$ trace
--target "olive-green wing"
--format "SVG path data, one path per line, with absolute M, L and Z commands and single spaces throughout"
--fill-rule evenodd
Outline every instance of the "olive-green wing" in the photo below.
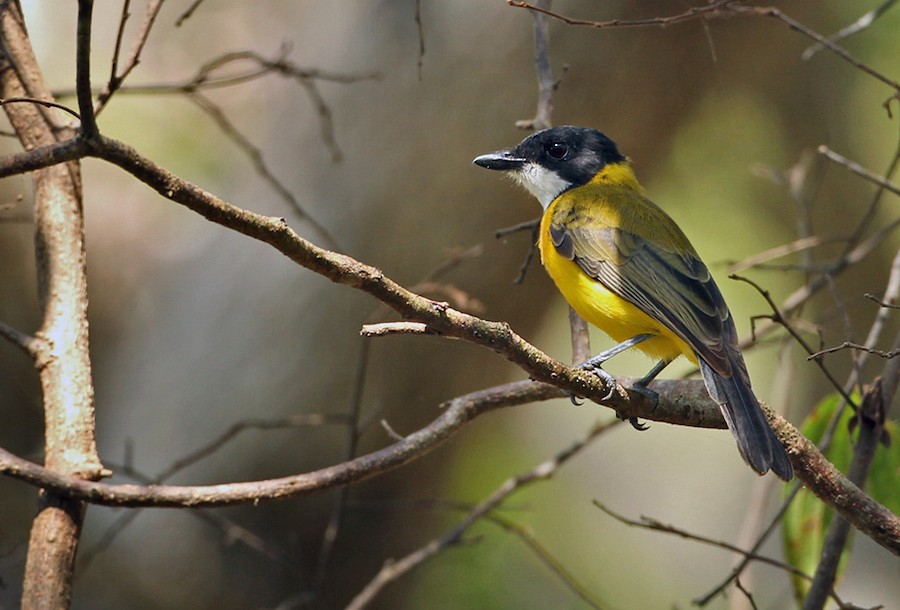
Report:
M 583 271 L 612 291 L 670 329 L 694 349 L 696 353 L 721 375 L 730 376 L 733 371 L 726 344 L 736 340 L 732 324 L 726 324 L 730 314 L 722 296 L 704 263 L 692 251 L 676 252 L 676 246 L 649 240 L 627 230 L 605 226 L 591 228 L 592 222 L 565 223 L 567 216 L 570 220 L 572 215 L 557 215 L 550 224 L 550 232 L 553 244 L 559 254 L 577 263 Z

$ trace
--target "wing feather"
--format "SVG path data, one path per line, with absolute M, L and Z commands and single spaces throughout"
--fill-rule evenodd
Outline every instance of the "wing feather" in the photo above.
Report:
M 560 255 L 576 262 L 582 270 L 615 294 L 628 301 L 671 330 L 693 348 L 701 358 L 720 374 L 730 377 L 732 369 L 727 353 L 725 324 L 730 314 L 719 290 L 705 265 L 692 250 L 680 252 L 658 240 L 651 240 L 626 229 L 597 223 L 580 221 L 572 222 L 572 214 L 554 216 L 550 229 L 552 242 Z

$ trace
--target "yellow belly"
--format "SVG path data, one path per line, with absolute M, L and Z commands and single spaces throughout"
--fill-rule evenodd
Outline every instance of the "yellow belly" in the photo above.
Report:
M 669 361 L 683 354 L 696 364 L 696 357 L 692 349 L 669 329 L 629 302 L 610 291 L 604 285 L 590 277 L 574 262 L 559 255 L 551 242 L 547 228 L 542 226 L 539 243 L 543 265 L 566 300 L 581 317 L 604 332 L 619 343 L 640 334 L 650 334 L 656 336 L 638 344 L 637 348 L 652 358 Z

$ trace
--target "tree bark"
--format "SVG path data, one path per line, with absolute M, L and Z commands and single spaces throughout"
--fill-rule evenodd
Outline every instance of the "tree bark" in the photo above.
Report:
M 39 299 L 43 321 L 36 335 L 35 366 L 40 376 L 45 414 L 45 464 L 48 469 L 90 480 L 101 478 L 103 470 L 96 450 L 92 377 L 88 346 L 87 299 L 80 166 L 78 162 L 70 162 L 34 171 L 34 217 Z M 86 504 L 43 491 L 30 535 L 23 590 L 22 608 L 67 608 L 70 602 L 74 562 Z M 18 2 L 0 3 L 0 94 L 5 99 L 19 97 L 52 100 L 33 53 Z M 58 111 L 31 102 L 4 104 L 4 109 L 24 148 L 28 150 L 74 136 L 75 130 L 56 121 Z

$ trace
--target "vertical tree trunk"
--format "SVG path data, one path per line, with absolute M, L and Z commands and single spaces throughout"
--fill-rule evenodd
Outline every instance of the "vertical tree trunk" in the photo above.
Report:
M 43 322 L 36 335 L 39 347 L 35 365 L 40 375 L 45 413 L 45 466 L 63 473 L 96 480 L 103 474 L 95 443 L 93 392 L 88 346 L 87 301 L 80 165 L 72 162 L 34 172 L 35 233 L 39 296 Z M 86 505 L 52 494 L 42 492 L 38 512 L 32 527 L 26 564 L 22 608 L 67 608 L 71 597 L 72 573 Z M 0 94 L 3 98 L 22 97 L 52 100 L 31 48 L 18 2 L 0 3 Z M 54 121 L 57 111 L 27 102 L 4 105 L 5 110 L 25 149 L 54 143 L 59 137 L 72 137 L 75 132 L 70 128 L 63 128 Z

